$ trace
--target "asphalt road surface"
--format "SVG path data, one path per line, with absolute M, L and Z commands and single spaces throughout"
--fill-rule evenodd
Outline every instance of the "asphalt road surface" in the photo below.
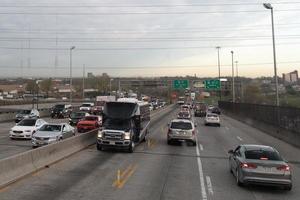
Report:
M 67 199 L 82 200 L 98 199 L 113 200 L 158 200 L 162 199 L 187 200 L 201 199 L 218 200 L 298 200 L 300 195 L 300 150 L 288 144 L 228 117 L 222 116 L 222 127 L 207 127 L 203 125 L 203 119 L 196 118 L 198 133 L 198 143 L 197 147 L 189 146 L 185 143 L 168 146 L 166 140 L 167 124 L 172 118 L 176 117 L 177 111 L 175 110 L 168 115 L 152 124 L 147 142 L 137 146 L 133 154 L 117 151 L 98 152 L 95 145 L 68 158 L 0 190 L 1 200 L 11 200 L 15 199 L 30 200 L 63 200 Z M 242 143 L 266 144 L 276 147 L 286 159 L 290 161 L 292 167 L 294 180 L 293 190 L 288 192 L 279 188 L 258 186 L 238 187 L 234 178 L 229 171 L 227 151 Z

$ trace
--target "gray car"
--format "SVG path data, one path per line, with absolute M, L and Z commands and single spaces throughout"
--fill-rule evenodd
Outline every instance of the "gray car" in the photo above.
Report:
M 26 110 L 21 110 L 16 114 L 15 118 L 15 122 L 17 123 L 24 119 L 25 118 L 39 118 L 40 116 L 39 111 L 36 109 L 24 109 Z
M 33 135 L 32 140 L 32 144 L 33 148 L 49 144 L 57 142 L 64 139 L 75 135 L 75 130 L 73 127 L 66 123 L 63 123 L 59 124 L 46 124 L 44 125 Z
M 291 168 L 287 163 L 280 155 L 277 150 L 272 147 L 268 146 L 258 145 L 240 145 L 234 150 L 229 150 L 229 164 L 230 170 L 235 177 L 237 185 L 241 186 L 247 184 L 254 184 L 276 186 L 280 186 L 287 190 L 292 190 L 292 181 Z

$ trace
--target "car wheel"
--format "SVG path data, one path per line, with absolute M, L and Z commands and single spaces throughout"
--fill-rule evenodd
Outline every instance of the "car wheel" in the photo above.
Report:
M 103 149 L 102 145 L 98 144 L 97 145 L 97 150 L 99 151 L 103 151 Z
M 196 146 L 196 141 L 193 141 L 191 142 L 192 146 Z
M 238 186 L 243 186 L 243 184 L 244 183 L 240 182 L 240 178 L 239 171 L 237 168 L 236 173 L 236 182 Z
M 132 141 L 129 146 L 128 151 L 129 153 L 133 153 L 135 145 L 133 141 Z
M 292 190 L 292 185 L 288 185 L 290 186 L 285 186 L 284 188 L 285 190 L 290 191 Z

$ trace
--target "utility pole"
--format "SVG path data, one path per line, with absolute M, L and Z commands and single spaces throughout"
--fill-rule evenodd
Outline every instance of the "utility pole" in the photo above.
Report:
M 235 85 L 234 70 L 234 55 L 233 57 L 234 51 L 231 51 L 232 59 L 232 102 L 235 102 Z
M 75 46 L 72 46 L 70 49 L 70 105 L 72 102 L 72 50 L 76 49 L 75 48 Z
M 271 17 L 272 29 L 272 33 L 273 49 L 274 70 L 275 82 L 276 98 L 276 106 L 279 106 L 280 104 L 279 100 L 278 83 L 277 69 L 276 54 L 275 37 L 274 25 L 273 8 L 271 4 L 269 3 L 264 3 L 263 6 L 267 9 L 271 10 Z
M 82 83 L 83 81 L 82 90 L 82 98 L 84 101 L 85 97 L 85 90 L 84 92 L 85 88 L 85 63 L 83 66 L 83 78 Z
M 221 47 L 219 46 L 217 46 L 216 49 L 217 49 L 218 61 L 218 75 L 220 83 L 220 87 L 219 96 L 220 102 L 222 98 L 222 88 L 221 83 L 221 79 L 220 75 L 221 77 L 220 66 L 220 57 L 219 52 Z

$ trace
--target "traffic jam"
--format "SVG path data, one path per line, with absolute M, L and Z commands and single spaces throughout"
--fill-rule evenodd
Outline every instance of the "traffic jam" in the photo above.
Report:
M 113 149 L 124 150 L 130 153 L 134 152 L 136 145 L 146 141 L 149 136 L 150 114 L 152 110 L 161 108 L 166 106 L 166 102 L 159 103 L 159 101 L 153 102 L 143 99 L 139 100 L 135 98 L 121 98 L 117 99 L 113 96 L 99 96 L 94 103 L 83 103 L 78 107 L 74 107 L 69 104 L 57 104 L 51 109 L 50 113 L 51 119 L 60 119 L 69 120 L 59 123 L 50 123 L 40 117 L 39 111 L 35 109 L 21 110 L 16 116 L 15 120 L 16 124 L 9 132 L 10 139 L 24 139 L 31 140 L 32 148 L 35 148 L 58 142 L 64 139 L 93 130 L 98 130 L 96 141 L 96 146 L 97 150 L 102 151 L 113 148 Z M 228 162 L 229 170 L 239 187 L 252 184 L 257 185 L 278 186 L 288 191 L 292 189 L 292 175 L 291 168 L 287 162 L 274 147 L 264 145 L 252 144 L 241 144 L 228 150 Z M 221 118 L 221 111 L 216 105 L 208 105 L 204 102 L 188 101 L 183 97 L 179 97 L 177 103 L 176 109 L 178 110 L 177 117 L 171 120 L 168 124 L 168 131 L 166 137 L 166 145 L 176 145 L 185 143 L 189 146 L 197 146 L 197 135 L 202 133 L 198 133 L 198 126 L 205 126 L 216 129 L 222 127 Z M 202 124 L 197 124 L 195 118 L 201 118 Z

